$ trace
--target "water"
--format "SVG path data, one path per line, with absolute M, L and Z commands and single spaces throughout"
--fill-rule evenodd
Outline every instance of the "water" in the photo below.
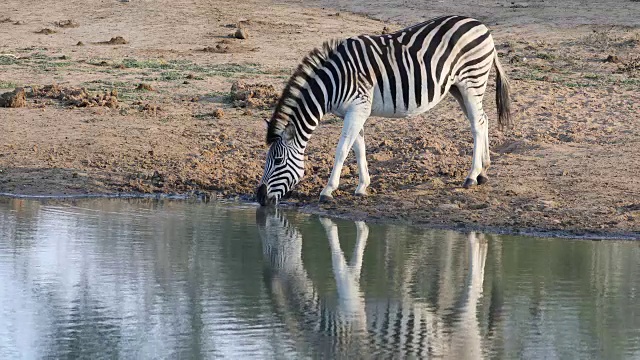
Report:
M 100 199 L 36 201 L 0 198 L 0 359 L 33 358 L 121 358 L 158 359 L 193 358 L 339 358 L 406 357 L 458 359 L 502 358 L 589 359 L 640 358 L 640 303 L 637 298 L 640 281 L 640 243 L 608 241 L 596 242 L 469 234 L 333 220 L 292 212 L 261 211 L 249 205 L 141 199 Z

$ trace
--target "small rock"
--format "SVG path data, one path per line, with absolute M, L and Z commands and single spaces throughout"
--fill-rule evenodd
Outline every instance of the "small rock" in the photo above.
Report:
M 164 175 L 160 173 L 156 170 L 153 175 L 152 174 L 151 181 L 152 185 L 156 186 L 157 187 L 163 187 L 164 185 Z
M 144 83 L 140 83 L 136 88 L 136 90 L 154 91 L 154 88 L 149 84 Z
M 620 63 L 620 60 L 618 56 L 614 55 L 609 55 L 604 61 L 604 62 L 609 63 Z
M 78 46 L 84 46 L 85 44 L 81 41 L 77 41 L 79 42 L 75 45 Z
M 214 46 L 208 46 L 202 49 L 201 51 L 205 52 L 216 53 L 225 53 L 229 52 L 229 46 L 218 43 Z M 236 36 L 234 35 L 229 35 L 232 36 Z
M 393 145 L 393 141 L 391 140 L 383 140 L 379 145 L 379 147 L 385 147 Z
M 444 182 L 441 179 L 437 178 L 433 178 L 429 180 L 429 183 L 435 188 L 441 188 L 445 186 Z
M 542 200 L 541 199 L 540 204 L 543 208 L 548 209 L 555 208 L 557 204 L 556 203 L 556 202 L 549 200 Z
M 477 204 L 473 204 L 469 206 L 469 209 L 474 210 L 479 210 L 489 208 L 490 205 L 487 203 L 479 203 Z
M 105 106 L 109 108 L 114 109 L 118 107 L 118 102 L 117 97 L 113 96 L 110 96 L 105 100 L 103 104 L 100 105 Z
M 242 28 L 238 28 L 234 34 L 234 37 L 238 39 L 247 39 L 249 35 L 247 30 L 246 30 Z
M 63 20 L 55 22 L 55 25 L 61 28 L 76 28 L 80 26 L 76 21 L 70 19 L 68 20 Z
M 48 28 L 44 28 L 36 32 L 37 34 L 41 34 L 48 35 L 54 34 L 57 32 L 53 30 Z
M 99 43 L 101 44 L 112 45 L 123 45 L 128 44 L 128 40 L 127 42 L 122 36 L 114 36 L 116 37 L 112 37 L 109 41 L 105 41 Z
M 7 107 L 11 108 L 26 107 L 26 94 L 24 88 L 16 88 L 14 91 L 5 93 L 0 95 L 0 107 Z
M 159 106 L 155 104 L 152 104 L 148 103 L 140 107 L 140 111 L 156 115 L 158 111 L 162 111 L 162 108 Z
M 213 116 L 216 118 L 222 118 L 224 116 L 224 112 L 223 109 L 219 108 L 217 108 L 217 109 L 213 111 Z
M 454 203 L 446 203 L 438 205 L 438 209 L 443 210 L 447 210 L 445 211 L 452 210 L 457 210 L 459 209 L 459 205 Z
M 25 21 L 19 20 L 13 23 L 15 25 L 24 25 L 25 23 Z

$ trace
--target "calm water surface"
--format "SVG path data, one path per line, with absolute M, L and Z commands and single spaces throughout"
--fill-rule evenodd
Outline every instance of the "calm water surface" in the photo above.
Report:
M 315 216 L 232 204 L 152 200 L 93 199 L 43 202 L 15 199 L 0 199 L 0 359 L 69 358 L 175 359 L 180 358 L 345 358 L 406 357 L 460 359 L 500 358 L 591 359 L 640 358 L 640 246 L 634 242 L 559 240 L 436 231 L 335 220 Z

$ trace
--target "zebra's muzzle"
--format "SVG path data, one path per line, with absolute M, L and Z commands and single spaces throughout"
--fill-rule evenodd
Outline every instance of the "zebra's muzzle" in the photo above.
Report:
M 267 195 L 267 188 L 266 184 L 263 184 L 259 186 L 257 190 L 256 197 L 261 206 L 264 206 L 274 204 L 273 198 L 268 198 Z

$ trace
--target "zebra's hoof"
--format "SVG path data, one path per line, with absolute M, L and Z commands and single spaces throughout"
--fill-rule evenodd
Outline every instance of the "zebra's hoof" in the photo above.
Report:
M 365 192 L 355 192 L 355 196 L 358 197 L 366 197 L 367 195 L 367 193 Z
M 488 182 L 489 181 L 488 177 L 480 174 L 479 176 L 478 174 L 477 181 L 478 185 L 482 185 Z
M 320 195 L 319 203 L 333 203 L 335 201 L 333 197 L 333 196 L 324 195 Z
M 468 189 L 473 186 L 477 184 L 478 183 L 477 181 L 470 178 L 467 178 L 464 183 L 463 186 L 463 188 Z

